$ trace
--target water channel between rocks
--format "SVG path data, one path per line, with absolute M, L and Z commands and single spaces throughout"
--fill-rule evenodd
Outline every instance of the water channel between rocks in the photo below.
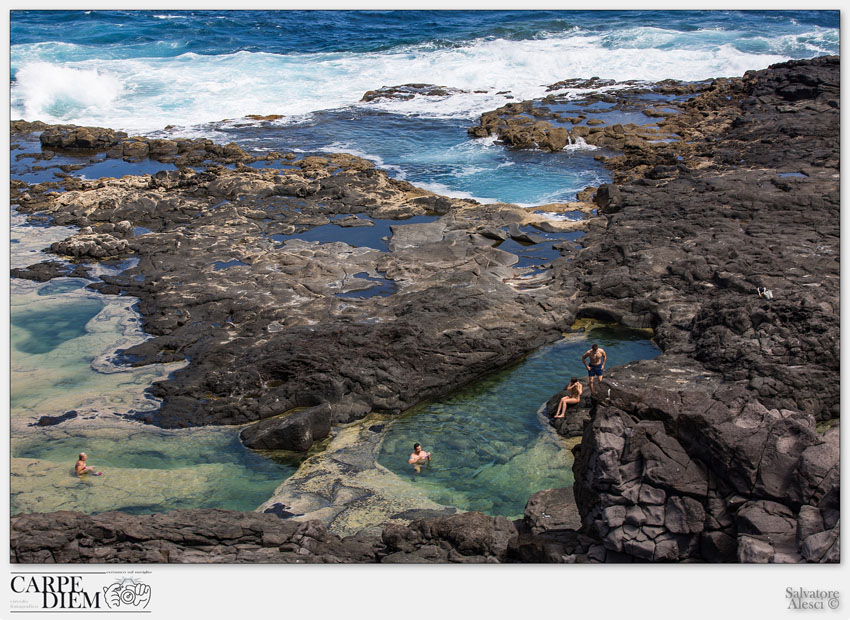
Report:
M 163 379 L 172 368 L 108 368 L 109 351 L 142 337 L 128 299 L 100 295 L 83 290 L 84 280 L 60 279 L 44 284 L 16 281 L 12 288 L 12 488 L 12 513 L 67 509 L 93 513 L 114 510 L 147 513 L 194 507 L 217 507 L 251 511 L 270 496 L 277 485 L 294 473 L 304 456 L 291 453 L 257 454 L 241 446 L 235 428 L 215 427 L 167 431 L 124 419 L 121 412 L 157 406 L 143 392 L 151 381 Z M 567 442 L 542 425 L 536 410 L 573 375 L 583 376 L 580 358 L 592 340 L 608 351 L 608 368 L 661 353 L 649 340 L 647 331 L 597 327 L 541 349 L 510 368 L 495 373 L 441 401 L 418 406 L 391 422 L 385 432 L 379 463 L 413 485 L 436 503 L 512 517 L 520 515 L 529 496 L 539 489 L 572 485 L 572 456 Z M 415 440 L 434 453 L 433 463 L 414 478 L 406 459 Z M 107 472 L 102 478 L 78 479 L 71 471 L 79 451 L 87 451 L 93 464 Z M 33 426 L 40 415 L 59 415 L 74 407 L 79 416 L 56 427 Z

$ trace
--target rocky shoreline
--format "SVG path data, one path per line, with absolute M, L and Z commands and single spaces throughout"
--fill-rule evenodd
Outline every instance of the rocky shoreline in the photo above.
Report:
M 359 419 L 371 411 L 393 415 L 427 398 L 437 398 L 558 338 L 577 318 L 588 317 L 653 329 L 663 356 L 616 370 L 602 395 L 558 432 L 583 438 L 576 450 L 575 514 L 569 490 L 530 500 L 525 519 L 518 522 L 471 513 L 409 519 L 341 539 L 316 522 L 296 522 L 256 513 L 204 512 L 216 526 L 194 536 L 195 510 L 140 517 L 108 512 L 91 518 L 74 513 L 20 515 L 12 518 L 12 561 L 276 561 L 499 561 L 646 561 L 835 562 L 839 555 L 839 59 L 830 57 L 785 63 L 735 79 L 659 87 L 690 97 L 644 114 L 661 119 L 656 129 L 583 126 L 545 111 L 547 100 L 514 104 L 485 115 L 472 135 L 496 135 L 508 145 L 557 150 L 578 137 L 622 152 L 605 160 L 616 182 L 579 195 L 582 210 L 600 212 L 584 222 L 580 252 L 565 236 L 550 270 L 529 285 L 515 255 L 493 246 L 543 232 L 566 234 L 577 227 L 509 206 L 440 197 L 393 179 L 364 160 L 346 155 L 302 158 L 270 153 L 280 168 L 260 169 L 234 145 L 219 147 L 205 141 L 148 141 L 101 130 L 13 125 L 13 134 L 41 131 L 43 148 L 101 149 L 129 159 L 147 156 L 186 165 L 215 160 L 219 166 L 94 181 L 75 179 L 11 188 L 20 210 L 81 231 L 50 249 L 71 259 L 139 258 L 137 266 L 90 286 L 103 293 L 139 296 L 145 330 L 155 337 L 123 352 L 132 365 L 191 360 L 187 366 L 153 388 L 163 407 L 138 419 L 166 427 L 258 423 L 242 438 L 272 437 L 276 446 L 306 449 L 336 425 Z M 313 244 L 286 236 L 337 221 L 356 227 L 379 227 L 383 220 L 395 220 L 385 246 L 353 248 L 343 243 Z M 46 262 L 12 274 L 41 281 L 70 273 L 73 263 Z M 338 296 L 369 288 L 364 274 L 393 281 L 394 294 L 355 298 Z M 541 528 L 536 512 L 571 512 L 557 527 Z M 59 552 L 72 539 L 77 552 Z

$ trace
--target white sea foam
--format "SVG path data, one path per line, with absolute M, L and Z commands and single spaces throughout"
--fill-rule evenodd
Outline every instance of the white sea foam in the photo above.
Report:
M 474 139 L 473 143 L 479 145 L 487 147 L 496 145 L 496 141 L 499 139 L 497 135 L 492 135 L 481 138 Z
M 564 147 L 564 150 L 569 151 L 589 151 L 598 150 L 600 147 L 586 143 L 583 137 L 577 136 L 574 142 L 571 142 Z
M 481 173 L 490 172 L 491 168 L 480 166 L 463 166 L 452 175 L 459 178 L 474 176 Z
M 577 215 L 576 212 L 561 213 L 547 212 L 540 212 L 543 218 L 547 220 L 560 222 L 567 221 L 578 221 L 584 219 L 587 217 L 582 214 Z
M 836 45 L 834 32 L 820 28 L 806 34 L 779 36 L 761 41 L 748 40 L 756 53 L 741 52 L 734 44 L 733 32 L 699 31 L 685 34 L 656 28 L 638 28 L 600 35 L 574 31 L 536 40 L 477 40 L 448 49 L 425 45 L 364 54 L 346 53 L 278 54 L 245 51 L 219 56 L 188 53 L 173 57 L 91 58 L 94 53 L 107 55 L 111 52 L 58 43 L 13 46 L 12 55 L 12 118 L 110 126 L 136 132 L 151 132 L 168 124 L 188 126 L 257 114 L 303 115 L 314 111 L 360 105 L 406 115 L 470 118 L 511 101 L 545 96 L 545 86 L 567 78 L 603 77 L 618 80 L 702 79 L 743 74 L 746 70 L 763 68 L 807 51 L 814 55 Z M 408 83 L 430 83 L 465 91 L 441 97 L 417 96 L 407 101 L 380 99 L 370 103 L 358 103 L 367 90 Z
M 93 68 L 89 69 L 68 68 L 39 62 L 29 64 L 18 71 L 16 82 L 21 86 L 12 95 L 13 108 L 20 109 L 20 116 L 29 119 L 72 117 L 84 116 L 103 108 L 109 108 L 121 96 L 123 88 L 119 79 L 110 73 Z

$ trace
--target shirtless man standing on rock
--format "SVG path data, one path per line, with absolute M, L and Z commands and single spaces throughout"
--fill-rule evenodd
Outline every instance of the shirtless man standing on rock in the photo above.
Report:
M 595 394 L 594 383 L 594 378 L 598 377 L 598 384 L 597 389 L 601 387 L 605 363 L 608 358 L 604 350 L 594 343 L 590 349 L 581 358 L 588 371 L 589 383 L 591 394 Z

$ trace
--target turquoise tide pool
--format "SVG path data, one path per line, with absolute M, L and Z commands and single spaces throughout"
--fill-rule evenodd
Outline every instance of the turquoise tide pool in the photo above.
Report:
M 577 333 L 536 352 L 517 364 L 488 377 L 439 402 L 424 404 L 410 410 L 388 427 L 378 463 L 425 489 L 429 498 L 441 504 L 515 518 L 521 516 L 529 496 L 539 490 L 573 485 L 572 456 L 568 442 L 545 427 L 537 413 L 540 406 L 564 387 L 572 375 L 581 378 L 587 395 L 587 373 L 579 359 L 594 341 L 608 354 L 607 369 L 633 361 L 657 357 L 661 351 L 650 341 L 647 331 L 599 326 L 586 333 Z M 418 475 L 407 462 L 414 442 L 420 442 L 424 450 L 434 453 L 431 464 L 423 466 Z

